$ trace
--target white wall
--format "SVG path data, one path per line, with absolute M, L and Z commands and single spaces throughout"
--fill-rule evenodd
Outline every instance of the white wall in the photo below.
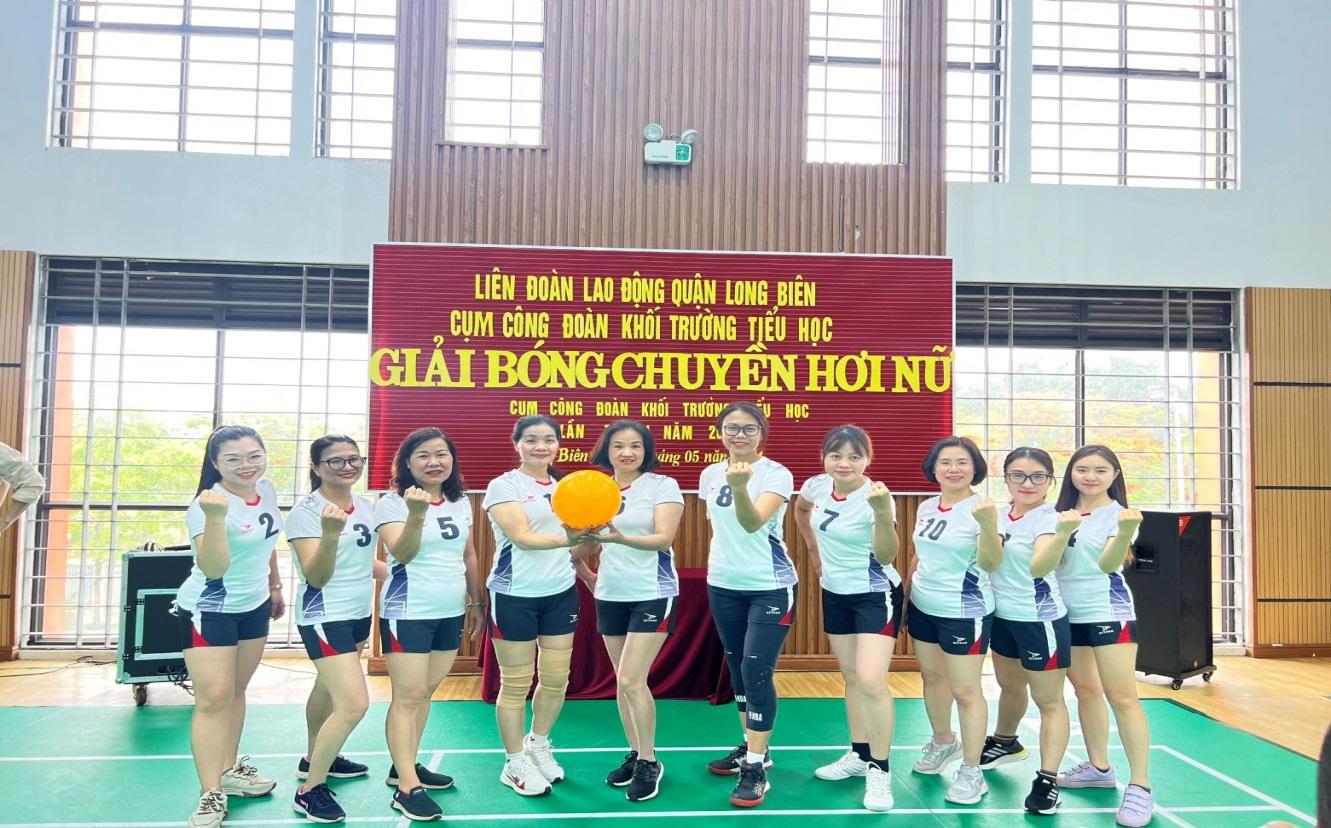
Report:
M 1011 174 L 1009 183 L 949 185 L 949 248 L 960 280 L 1212 286 L 1270 285 L 1331 287 L 1331 112 L 1324 89 L 1325 61 L 1317 57 L 1331 24 L 1331 3 L 1326 0 L 1246 0 L 1240 4 L 1240 190 L 1215 191 L 1035 185 L 1028 184 L 1030 0 L 1012 0 Z M 0 18 L 0 248 L 34 249 L 40 253 L 351 263 L 367 263 L 371 244 L 387 237 L 388 162 L 313 158 L 313 0 L 300 0 L 291 155 L 277 158 L 201 154 L 51 149 L 46 146 L 55 0 L 4 0 Z
M 4 0 L 0 7 L 0 249 L 34 250 L 41 254 L 62 254 L 328 263 L 368 263 L 371 244 L 387 239 L 389 162 L 314 158 L 315 1 L 299 0 L 293 98 L 292 148 L 290 157 L 259 157 L 216 154 L 65 149 L 47 147 L 56 0 Z

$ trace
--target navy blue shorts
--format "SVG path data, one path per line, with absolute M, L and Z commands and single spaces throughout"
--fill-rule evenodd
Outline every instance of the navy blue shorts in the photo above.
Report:
M 1095 647 L 1138 642 L 1138 629 L 1136 620 L 1099 623 L 1071 623 L 1071 646 Z
M 854 594 L 841 594 L 822 590 L 822 607 L 824 631 L 829 635 L 877 634 L 895 638 L 898 634 L 902 619 L 902 586 L 896 585 L 888 592 L 870 592 Z
M 387 655 L 393 653 L 408 653 L 425 654 L 434 651 L 455 651 L 459 648 L 465 615 L 435 619 L 381 619 L 379 625 L 382 652 Z
M 241 641 L 268 638 L 273 601 L 269 598 L 257 608 L 246 612 L 232 613 L 206 611 L 196 612 L 177 607 L 176 612 L 182 651 L 194 647 L 206 647 L 235 646 Z
M 990 642 L 993 652 L 997 655 L 1012 659 L 1019 659 L 1024 669 L 1030 671 L 1040 671 L 1064 669 L 1069 667 L 1071 662 L 1071 629 L 1066 615 L 1053 621 L 1010 621 L 997 616 L 993 622 Z
M 994 614 L 990 613 L 982 618 L 947 618 L 931 615 L 920 610 L 911 602 L 907 610 L 907 624 L 910 635 L 919 642 L 936 644 L 946 653 L 954 655 L 982 655 L 987 654 Z
M 492 639 L 515 641 L 534 641 L 540 636 L 556 636 L 569 634 L 575 631 L 580 610 L 580 602 L 576 584 L 563 592 L 551 596 L 533 597 L 514 596 L 491 591 L 490 631 Z
M 629 633 L 662 633 L 673 634 L 676 626 L 676 596 L 638 601 L 611 601 L 596 599 L 598 633 L 607 636 L 623 636 Z
M 368 640 L 371 626 L 371 617 L 367 616 L 361 619 L 332 621 L 298 626 L 297 628 L 308 655 L 313 661 L 325 657 L 358 652 L 359 646 Z

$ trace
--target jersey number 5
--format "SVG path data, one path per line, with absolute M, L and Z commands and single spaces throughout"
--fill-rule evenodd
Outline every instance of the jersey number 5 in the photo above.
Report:
M 460 530 L 452 517 L 441 517 L 437 519 L 443 540 L 452 540 L 458 538 L 460 534 Z

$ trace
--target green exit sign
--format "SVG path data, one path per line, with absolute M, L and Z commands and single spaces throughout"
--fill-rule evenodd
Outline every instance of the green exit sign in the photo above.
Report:
M 676 145 L 675 150 L 675 158 L 678 163 L 691 163 L 691 145 L 681 143 Z

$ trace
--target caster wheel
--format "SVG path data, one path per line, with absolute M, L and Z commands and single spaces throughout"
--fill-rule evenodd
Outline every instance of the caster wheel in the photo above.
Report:
M 1181 689 L 1183 685 L 1183 681 L 1179 679 L 1176 679 L 1171 682 L 1171 688 L 1176 691 Z
M 136 706 L 142 706 L 146 704 L 148 696 L 148 689 L 146 684 L 137 684 L 132 686 L 132 695 Z
M 1210 682 L 1215 672 L 1206 672 L 1202 674 L 1203 682 Z

